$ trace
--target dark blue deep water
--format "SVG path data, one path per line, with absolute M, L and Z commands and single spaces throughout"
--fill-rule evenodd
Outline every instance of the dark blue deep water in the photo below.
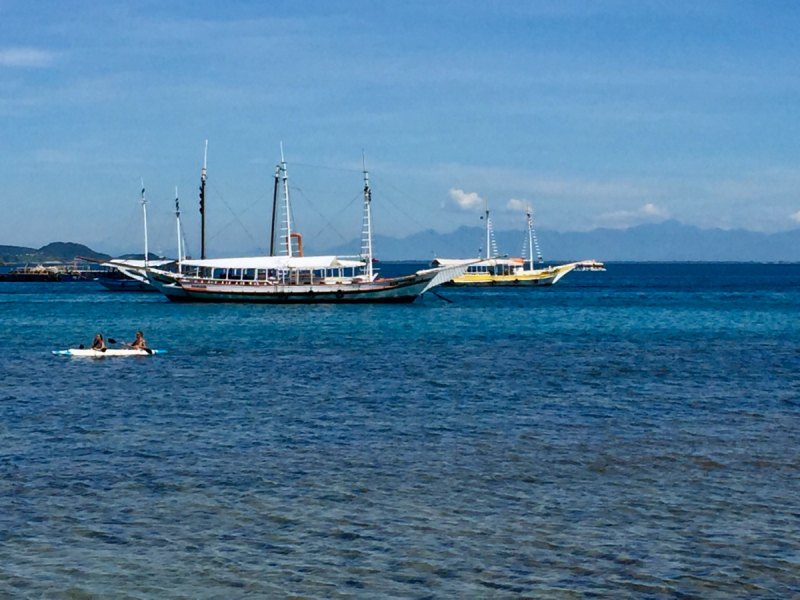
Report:
M 409 306 L 327 306 L 175 305 L 154 294 L 114 294 L 93 283 L 0 284 L 0 595 L 4 598 L 679 598 L 789 598 L 800 593 L 800 265 L 611 265 L 606 273 L 572 273 L 552 289 L 439 289 L 453 304 L 431 297 Z M 52 356 L 49 350 L 90 343 L 95 332 L 130 341 L 140 327 L 152 347 L 169 350 L 165 356 L 94 360 Z

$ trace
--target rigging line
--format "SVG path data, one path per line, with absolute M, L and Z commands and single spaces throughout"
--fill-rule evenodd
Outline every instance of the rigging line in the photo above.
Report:
M 316 240 L 322 232 L 329 226 L 343 241 L 347 241 L 337 229 L 333 225 L 326 215 L 319 211 L 316 207 L 300 188 L 293 186 L 289 186 L 294 190 L 298 192 L 308 203 L 315 212 L 325 221 L 326 225 L 313 237 L 308 239 L 311 241 Z
M 116 225 L 111 229 L 109 231 L 109 235 L 104 239 L 97 243 L 101 245 L 113 240 L 120 240 L 120 233 L 124 233 L 127 234 L 134 229 L 135 222 L 138 221 L 139 223 L 136 227 L 141 227 L 141 210 L 140 206 L 132 206 L 127 213 L 118 214 L 118 217 L 115 221 Z M 129 215 L 124 220 L 125 215 Z
M 230 222 L 209 239 L 212 240 L 220 234 L 220 233 L 234 222 L 239 223 L 243 230 L 260 251 L 264 254 L 263 250 L 250 232 L 240 219 L 216 187 L 211 185 L 212 190 L 216 193 L 234 217 L 234 220 Z M 253 206 L 252 204 L 247 210 Z
M 360 191 L 341 211 L 335 214 L 333 218 L 335 218 L 341 215 L 357 200 L 362 197 L 363 197 Z M 333 227 L 330 221 L 311 239 L 316 239 L 329 225 L 337 234 L 346 244 L 349 240 L 345 238 L 335 229 Z
M 182 241 L 182 246 L 184 249 L 188 249 L 189 245 L 187 242 L 186 238 L 186 234 L 183 222 L 181 222 L 181 234 L 182 238 L 181 243 Z
M 294 225 L 293 231 L 294 233 L 298 233 L 298 228 L 295 216 L 294 215 L 294 209 L 292 204 L 290 202 L 289 206 L 290 216 L 290 220 Z
M 331 224 L 327 224 L 313 236 L 309 238 L 309 243 L 317 240 L 325 230 L 329 228 L 333 231 L 339 236 L 343 243 L 347 243 L 353 240 L 348 240 L 343 236 L 334 228 L 333 228 Z
M 237 221 L 239 220 L 237 214 L 227 202 L 225 198 L 217 188 L 212 184 L 207 184 L 218 196 L 222 201 Z M 245 226 L 242 224 L 243 228 Z
M 405 221 L 396 223 L 395 231 L 400 230 L 398 234 L 402 237 L 415 234 L 413 227 L 415 223 L 419 230 L 426 230 L 431 228 L 430 224 L 422 224 L 392 202 L 387 202 L 379 205 L 382 209 L 388 207 L 390 211 L 397 211 L 396 214 L 402 215 L 405 219 Z M 386 221 L 392 221 L 391 216 Z M 413 223 L 409 223 L 410 220 Z
M 427 226 L 408 214 L 399 206 L 392 203 L 387 203 L 387 205 L 391 206 L 400 212 L 404 216 L 415 224 L 423 230 L 427 228 Z M 385 185 L 401 195 L 410 200 L 413 200 L 413 198 L 397 188 L 391 185 L 388 181 L 384 180 L 378 174 L 378 180 L 380 184 Z M 373 175 L 373 182 L 375 178 Z
M 239 216 L 243 216 L 245 214 L 255 206 L 264 201 L 265 197 L 266 196 L 262 196 L 251 204 L 241 212 Z
M 215 239 L 225 230 L 231 225 L 236 222 L 242 223 L 236 218 L 229 222 L 221 228 L 213 235 L 208 238 L 208 241 L 212 241 Z M 257 240 L 255 240 L 251 234 L 245 229 L 245 232 L 251 240 L 260 254 L 266 254 L 266 252 Z

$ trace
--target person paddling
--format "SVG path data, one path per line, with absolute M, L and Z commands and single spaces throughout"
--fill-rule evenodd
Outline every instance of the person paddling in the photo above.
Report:
M 106 345 L 104 340 L 102 334 L 99 333 L 95 336 L 90 349 L 103 351 L 106 350 Z
M 135 335 L 136 339 L 129 346 L 134 349 L 146 349 L 146 342 L 143 336 L 143 331 L 137 331 Z

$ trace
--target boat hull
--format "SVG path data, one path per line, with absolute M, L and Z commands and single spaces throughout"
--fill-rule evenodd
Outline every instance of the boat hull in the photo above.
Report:
M 238 285 L 232 284 L 181 282 L 181 287 L 188 296 L 168 296 L 172 300 L 187 302 L 236 302 L 278 304 L 338 304 L 383 303 L 393 304 L 414 302 L 428 285 L 430 278 L 415 278 L 408 281 L 383 284 L 379 281 L 361 284 L 323 285 L 274 285 L 254 283 Z
M 149 283 L 159 292 L 172 301 L 177 302 L 189 301 L 189 297 L 187 293 L 177 282 L 176 277 L 172 274 L 151 270 L 146 273 Z
M 408 276 L 370 281 L 304 284 L 278 284 L 274 282 L 246 280 L 211 280 L 192 277 L 170 277 L 163 273 L 149 273 L 151 282 L 173 302 L 207 302 L 281 304 L 367 304 L 378 303 L 393 304 L 412 303 L 427 291 L 450 280 L 466 271 L 466 264 L 449 267 L 423 270 Z
M 466 273 L 445 284 L 449 286 L 490 287 L 496 286 L 519 287 L 552 286 L 568 273 L 576 268 L 576 263 L 572 263 L 546 269 L 522 271 L 517 273 L 505 275 L 494 275 L 487 273 Z
M 103 286 L 110 291 L 119 292 L 159 292 L 156 288 L 147 282 L 139 281 L 132 279 L 98 279 L 97 281 Z
M 526 278 L 518 275 L 500 276 L 478 276 L 466 275 L 443 285 L 458 287 L 495 287 L 493 286 L 520 287 L 549 286 L 554 285 L 557 280 L 555 276 Z

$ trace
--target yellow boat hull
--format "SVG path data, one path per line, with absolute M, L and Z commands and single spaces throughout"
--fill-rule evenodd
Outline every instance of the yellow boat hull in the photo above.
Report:
M 554 285 L 565 275 L 576 267 L 576 263 L 544 269 L 523 271 L 506 275 L 494 275 L 485 272 L 467 273 L 454 279 L 446 285 L 455 286 L 545 286 Z

